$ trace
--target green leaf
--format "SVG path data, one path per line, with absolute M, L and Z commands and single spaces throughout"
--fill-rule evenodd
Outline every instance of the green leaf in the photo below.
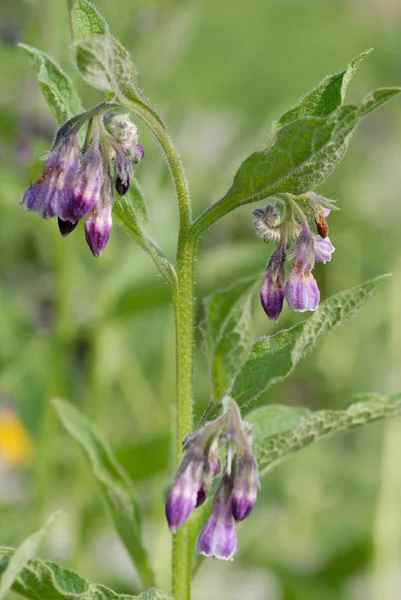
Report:
M 276 131 L 291 122 L 303 116 L 324 116 L 328 115 L 341 105 L 344 101 L 347 87 L 352 77 L 365 57 L 373 51 L 371 49 L 362 53 L 351 62 L 345 70 L 326 77 L 310 92 L 304 97 L 290 110 L 285 113 L 274 125 Z
M 129 192 L 123 197 L 117 196 L 113 206 L 113 215 L 117 223 L 128 233 L 133 236 L 143 249 L 147 252 L 154 262 L 161 273 L 169 283 L 171 289 L 174 291 L 176 284 L 176 275 L 174 267 L 152 239 L 149 232 L 149 219 L 146 204 L 141 190 L 136 180 L 133 180 Z
M 290 329 L 280 331 L 276 334 L 259 339 L 254 345 L 251 354 L 236 378 L 232 388 L 230 394 L 241 406 L 254 400 L 273 384 L 287 376 L 294 368 L 300 359 L 337 327 L 354 316 L 370 297 L 377 287 L 390 276 L 383 275 L 351 289 L 337 294 L 324 301 L 313 315 L 307 320 Z
M 92 469 L 93 475 L 109 510 L 115 526 L 137 569 L 145 585 L 152 585 L 154 580 L 147 554 L 142 542 L 139 514 L 132 481 L 118 462 L 108 445 L 94 426 L 72 404 L 60 399 L 55 399 L 53 402 L 61 421 L 68 432 L 82 447 Z
M 265 149 L 254 153 L 244 161 L 236 173 L 232 186 L 224 197 L 204 212 L 193 225 L 192 235 L 198 237 L 215 222 L 239 206 L 258 201 L 278 193 L 290 193 L 298 195 L 314 189 L 328 177 L 343 157 L 349 144 L 352 135 L 362 118 L 400 93 L 401 88 L 383 88 L 368 94 L 359 105 L 343 105 L 326 117 L 306 116 L 291 122 L 280 129 L 270 145 Z
M 142 246 L 143 239 L 149 228 L 149 217 L 146 203 L 141 189 L 136 179 L 133 179 L 128 192 L 125 196 L 117 196 L 113 206 L 113 214 L 118 220 L 120 225 L 131 234 L 135 236 Z
M 57 64 L 44 53 L 33 47 L 23 44 L 18 45 L 27 53 L 34 68 L 38 76 L 38 80 L 44 96 L 59 125 L 83 111 L 82 107 L 71 82 Z
M 6 600 L 8 593 L 19 576 L 21 572 L 25 569 L 27 564 L 36 553 L 39 545 L 42 540 L 47 533 L 49 528 L 59 513 L 56 513 L 51 516 L 40 530 L 26 539 L 17 550 L 15 550 L 7 564 L 3 569 L 0 561 L 0 600 Z
M 37 558 L 29 561 L 28 565 L 22 570 L 13 585 L 13 591 L 31 600 L 175 600 L 169 593 L 153 588 L 135 596 L 116 593 L 102 585 L 92 583 L 75 573 L 51 561 Z M 10 548 L 0 547 L 0 577 L 4 572 L 15 554 L 14 550 Z
M 109 29 L 106 21 L 90 1 L 84 0 L 75 0 L 72 5 L 70 12 L 70 20 L 71 34 L 73 43 L 95 36 L 109 33 Z
M 255 287 L 255 276 L 237 282 L 225 289 L 208 296 L 204 300 L 205 319 L 201 325 L 204 341 L 204 349 L 210 363 L 212 386 L 212 396 L 215 401 L 219 401 L 229 389 L 247 358 L 252 347 L 253 336 L 252 331 L 252 317 L 251 313 L 252 299 Z
M 110 94 L 116 95 L 121 94 L 129 99 L 142 102 L 143 98 L 135 85 L 137 74 L 137 70 L 131 59 L 129 52 L 114 38 L 110 34 L 108 26 L 105 20 L 90 2 L 86 0 L 76 0 L 70 12 L 71 34 L 73 42 L 73 55 L 80 73 L 88 84 Z
M 256 409 L 248 414 L 246 418 L 254 427 L 253 449 L 259 466 L 260 474 L 265 474 L 273 468 L 288 456 L 317 441 L 334 433 L 351 429 L 376 420 L 401 414 L 401 392 L 387 397 L 381 397 L 377 395 L 359 395 L 346 410 L 324 410 L 313 412 L 306 409 L 289 408 L 270 406 Z M 282 417 L 279 429 L 275 432 L 275 426 L 269 424 L 270 419 L 274 418 L 278 409 Z

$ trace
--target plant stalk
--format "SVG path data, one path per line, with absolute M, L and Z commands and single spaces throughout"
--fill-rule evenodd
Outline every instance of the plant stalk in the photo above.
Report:
M 166 157 L 177 195 L 180 220 L 177 252 L 176 271 L 177 279 L 172 287 L 175 313 L 177 393 L 176 422 L 176 448 L 175 463 L 176 469 L 182 460 L 182 442 L 193 429 L 193 401 L 192 386 L 193 364 L 194 328 L 194 264 L 196 239 L 188 236 L 192 223 L 190 194 L 182 163 L 169 134 L 162 121 L 150 107 L 134 100 L 127 102 L 123 99 L 120 100 L 137 114 L 149 127 L 159 142 Z M 190 600 L 191 592 L 192 556 L 189 526 L 185 525 L 173 535 L 172 558 L 172 590 L 175 600 Z

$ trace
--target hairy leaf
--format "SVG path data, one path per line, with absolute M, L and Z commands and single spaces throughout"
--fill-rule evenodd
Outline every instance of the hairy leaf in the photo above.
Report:
M 129 99 L 142 101 L 141 95 L 135 86 L 137 71 L 128 51 L 116 39 L 111 36 L 106 21 L 88 0 L 76 0 L 71 10 L 70 16 L 73 45 L 73 55 L 80 73 L 87 83 L 107 93 L 116 95 L 121 94 Z
M 92 469 L 93 474 L 103 497 L 108 507 L 115 526 L 135 565 L 145 585 L 152 585 L 154 579 L 149 563 L 147 553 L 142 542 L 139 514 L 132 481 L 118 462 L 106 442 L 102 438 L 98 430 L 71 404 L 61 399 L 55 399 L 54 404 L 59 417 L 67 431 L 82 447 Z
M 223 290 L 217 292 L 204 299 L 205 318 L 201 326 L 204 340 L 204 348 L 210 364 L 212 384 L 212 394 L 215 401 L 220 401 L 230 387 L 248 356 L 252 346 L 252 318 L 251 311 L 252 297 L 255 286 L 255 276 L 240 281 Z
M 1 553 L 0 556 L 0 600 L 6 600 L 8 592 L 9 592 L 22 571 L 26 568 L 27 563 L 31 560 L 36 553 L 39 545 L 42 540 L 47 533 L 49 528 L 59 513 L 56 513 L 51 516 L 40 530 L 26 539 L 17 550 L 16 549 L 3 569 L 1 566 Z
M 304 97 L 290 110 L 285 113 L 274 125 L 276 131 L 285 125 L 303 116 L 324 116 L 328 115 L 341 105 L 344 101 L 347 88 L 352 77 L 356 72 L 362 61 L 372 50 L 371 49 L 362 53 L 351 62 L 345 70 L 326 77 L 310 92 Z
M 82 107 L 71 82 L 57 64 L 44 53 L 33 47 L 23 44 L 18 45 L 27 53 L 38 76 L 39 84 L 46 101 L 54 115 L 59 126 L 69 119 L 83 111 Z
M 331 434 L 363 425 L 372 421 L 401 414 L 401 392 L 387 397 L 381 397 L 377 395 L 359 395 L 346 410 L 323 410 L 315 412 L 297 408 L 268 406 L 259 408 L 249 413 L 246 418 L 254 427 L 254 434 L 253 449 L 259 465 L 260 474 L 265 474 L 288 456 L 300 450 L 306 446 Z M 268 422 L 275 417 L 278 409 L 282 418 L 278 430 Z
M 401 88 L 382 88 L 368 94 L 359 105 L 343 105 L 326 117 L 307 116 L 297 119 L 282 127 L 267 148 L 254 153 L 244 161 L 236 173 L 232 186 L 224 197 L 205 211 L 194 224 L 192 234 L 197 237 L 219 219 L 241 205 L 257 201 L 272 195 L 285 192 L 299 195 L 314 189 L 328 177 L 343 157 L 352 135 L 362 118 L 400 93 Z
M 91 2 L 87 0 L 74 0 L 70 12 L 70 20 L 71 34 L 73 43 L 78 42 L 91 37 L 103 34 L 107 34 L 109 30 L 106 20 L 101 15 Z
M 90 582 L 74 572 L 64 568 L 51 561 L 37 558 L 29 561 L 13 584 L 13 591 L 31 600 L 174 600 L 170 594 L 164 591 L 152 588 L 138 595 L 117 594 L 104 586 Z M 13 549 L 0 546 L 0 577 L 4 572 L 15 554 Z
M 259 339 L 254 345 L 251 354 L 236 378 L 230 393 L 242 406 L 254 400 L 270 386 L 288 375 L 303 356 L 307 353 L 337 327 L 352 317 L 365 303 L 380 284 L 387 279 L 390 275 L 383 275 L 351 289 L 337 294 L 324 301 L 313 315 L 307 320 L 290 329 L 280 331 L 276 334 Z
M 176 284 L 176 276 L 174 268 L 167 258 L 151 238 L 149 232 L 149 219 L 146 204 L 141 190 L 136 180 L 133 180 L 128 194 L 122 197 L 117 196 L 113 206 L 113 215 L 116 221 L 126 232 L 133 236 L 140 245 L 152 258 L 160 272 L 166 279 L 173 290 Z

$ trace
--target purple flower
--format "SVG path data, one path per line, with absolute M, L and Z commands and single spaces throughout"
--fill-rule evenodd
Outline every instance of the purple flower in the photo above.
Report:
M 327 262 L 331 261 L 331 255 L 335 249 L 329 237 L 323 239 L 318 235 L 313 236 L 314 244 L 314 253 L 315 261 L 321 263 L 325 264 Z
M 251 451 L 247 450 L 241 456 L 237 458 L 235 462 L 233 482 L 232 501 L 232 513 L 236 521 L 241 521 L 250 515 L 257 498 L 257 491 L 259 484 L 258 471 L 255 459 Z
M 294 310 L 300 312 L 311 311 L 315 311 L 318 307 L 320 299 L 320 293 L 315 279 L 311 272 L 309 275 L 305 275 L 301 272 L 293 269 L 290 275 L 285 291 L 285 297 L 290 307 Z
M 58 216 L 63 220 L 69 219 L 69 209 L 72 196 L 72 185 L 79 167 L 79 151 L 77 135 L 73 134 L 67 135 L 63 134 L 58 137 L 56 143 L 47 160 L 38 181 L 25 192 L 22 204 L 30 211 L 39 213 L 42 218 L 51 218 Z
M 291 308 L 296 311 L 303 312 L 308 310 L 315 311 L 319 305 L 320 297 L 320 293 L 316 281 L 311 272 L 314 266 L 314 241 L 309 229 L 303 228 L 296 242 L 294 263 L 285 290 L 285 296 L 288 303 Z
M 197 505 L 202 504 L 202 493 L 198 501 L 198 492 L 200 488 L 198 477 L 194 476 L 193 467 L 190 463 L 184 472 L 178 474 L 176 478 L 172 489 L 169 495 L 166 506 L 166 516 L 170 531 L 174 532 L 183 525 Z
M 98 141 L 94 139 L 91 145 L 83 157 L 82 164 L 74 183 L 72 190 L 72 197 L 69 209 L 69 220 L 73 221 L 78 221 L 87 215 L 100 201 L 101 193 L 104 177 L 103 158 L 98 146 Z
M 87 243 L 95 257 L 99 257 L 103 252 L 109 240 L 112 226 L 112 204 L 107 204 L 102 207 L 95 207 L 89 215 L 85 223 L 85 236 Z
M 238 543 L 234 519 L 232 512 L 232 501 L 229 487 L 227 484 L 227 479 L 224 477 L 215 498 L 212 514 L 204 527 L 200 533 L 198 539 L 197 548 L 199 553 L 206 556 L 213 556 L 220 559 L 227 560 L 231 560 L 237 552 L 238 547 Z
M 285 268 L 286 255 L 283 249 L 279 247 L 273 253 L 270 258 L 260 294 L 261 303 L 265 312 L 270 319 L 277 321 L 282 310 L 284 298 Z

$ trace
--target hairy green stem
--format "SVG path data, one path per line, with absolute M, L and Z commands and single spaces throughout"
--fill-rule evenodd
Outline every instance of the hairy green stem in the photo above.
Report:
M 178 200 L 180 219 L 175 285 L 172 287 L 175 313 L 176 338 L 177 406 L 176 441 L 176 453 L 175 460 L 177 468 L 182 459 L 182 440 L 193 430 L 193 404 L 192 389 L 194 326 L 194 264 L 195 244 L 187 237 L 192 223 L 189 189 L 180 158 L 163 123 L 151 109 L 140 102 L 130 101 L 127 106 L 137 114 L 149 127 L 159 142 L 165 154 L 174 183 Z M 186 525 L 174 534 L 172 553 L 172 592 L 176 600 L 190 600 L 191 586 L 192 555 L 189 542 L 189 527 Z
M 189 190 L 182 163 L 178 153 L 174 146 L 169 134 L 162 122 L 157 118 L 152 110 L 144 104 L 134 101 L 129 101 L 121 98 L 121 102 L 138 115 L 148 126 L 159 142 L 166 157 L 175 187 L 179 205 L 180 219 L 180 237 L 185 236 L 191 225 L 191 207 Z
M 175 299 L 176 340 L 177 364 L 177 414 L 176 437 L 176 467 L 180 463 L 182 456 L 182 442 L 193 429 L 192 369 L 193 365 L 194 321 L 194 260 L 195 246 L 181 235 L 177 255 L 177 265 L 178 287 Z M 192 554 L 189 542 L 190 531 L 188 525 L 185 525 L 174 534 L 172 560 L 172 592 L 176 600 L 189 600 L 191 587 Z

